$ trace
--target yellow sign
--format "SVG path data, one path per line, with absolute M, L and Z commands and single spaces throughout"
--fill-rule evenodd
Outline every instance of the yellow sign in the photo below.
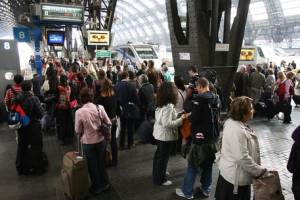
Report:
M 108 31 L 95 31 L 89 30 L 88 33 L 88 45 L 95 45 L 104 46 L 108 46 L 110 42 L 110 32 Z
M 255 49 L 253 48 L 244 48 L 241 50 L 240 57 L 240 61 L 254 61 L 255 57 Z

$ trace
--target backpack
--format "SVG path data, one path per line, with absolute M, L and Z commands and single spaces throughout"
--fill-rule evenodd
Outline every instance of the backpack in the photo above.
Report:
M 70 108 L 70 95 L 71 91 L 69 90 L 71 90 L 69 86 L 65 87 L 61 86 L 58 86 L 58 100 L 56 106 L 56 108 L 64 110 L 66 110 Z
M 200 101 L 196 99 L 196 101 L 193 101 L 193 105 L 192 114 L 197 116 L 201 115 L 205 115 L 205 122 L 194 124 L 192 122 L 192 135 L 193 143 L 199 145 L 206 143 L 217 142 L 219 138 L 220 134 L 220 127 L 219 123 L 220 119 L 220 104 L 217 95 L 213 94 L 214 95 L 215 95 L 214 99 L 211 101 L 207 99 L 201 98 L 202 100 Z

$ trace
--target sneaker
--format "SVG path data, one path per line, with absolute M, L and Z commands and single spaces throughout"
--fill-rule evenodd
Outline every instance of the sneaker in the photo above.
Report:
M 172 181 L 168 180 L 166 181 L 163 183 L 162 182 L 162 186 L 169 186 L 173 184 Z
M 188 199 L 194 199 L 194 197 L 193 196 L 189 197 L 188 197 L 183 193 L 182 189 L 178 188 L 176 190 L 176 195 L 183 198 Z
M 210 193 L 203 190 L 201 190 L 202 195 L 204 198 L 208 198 L 210 195 Z

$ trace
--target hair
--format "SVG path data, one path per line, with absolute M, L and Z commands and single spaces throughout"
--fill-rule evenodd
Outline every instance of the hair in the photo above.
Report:
M 162 107 L 166 105 L 171 103 L 172 104 L 176 105 L 178 96 L 175 85 L 171 82 L 163 82 L 161 86 L 159 88 L 157 94 L 157 98 L 156 102 L 158 107 Z
M 198 79 L 196 83 L 197 87 L 198 85 L 202 87 L 202 88 L 209 87 L 210 83 L 209 82 L 206 78 L 202 77 Z
M 257 65 L 256 68 L 257 71 L 260 72 L 262 71 L 262 69 L 261 65 Z
M 197 69 L 195 66 L 190 66 L 188 69 L 188 71 L 192 71 L 193 73 L 197 73 L 198 70 Z
M 272 70 L 271 68 L 267 70 L 267 74 L 269 75 L 273 75 L 274 73 L 273 68 Z
M 85 80 L 86 83 L 88 88 L 93 88 L 93 79 L 91 75 L 87 75 L 86 79 Z
M 77 73 L 77 77 L 78 81 L 82 82 L 83 80 L 84 82 L 84 77 L 82 73 L 80 72 L 81 73 Z
M 149 81 L 149 79 L 147 75 L 145 74 L 143 74 L 138 77 L 140 78 L 138 78 L 140 83 L 143 84 L 150 82 Z
M 112 84 L 111 80 L 110 80 L 107 78 L 105 78 L 102 83 L 101 90 L 101 94 L 105 95 L 103 96 L 107 96 L 109 97 L 114 95 L 113 85 Z
M 130 71 L 128 71 L 129 77 L 130 80 L 134 80 L 134 79 L 136 76 L 134 72 Z
M 279 80 L 284 81 L 286 78 L 286 74 L 285 76 L 284 72 L 278 72 L 277 76 Z
M 100 69 L 97 73 L 98 79 L 101 80 L 106 78 L 106 74 L 104 70 L 102 69 Z
M 60 78 L 60 85 L 65 86 L 67 86 L 68 82 L 67 84 L 68 79 L 66 75 L 61 75 Z
M 19 74 L 18 74 L 14 76 L 14 82 L 17 84 L 21 84 L 24 80 L 23 76 Z
M 88 88 L 86 87 L 82 89 L 81 88 L 80 95 L 80 99 L 82 104 L 87 104 L 85 103 L 93 102 L 94 94 L 93 96 L 93 92 Z
M 130 76 L 129 75 L 127 71 L 123 71 L 121 74 L 121 80 L 126 79 Z
M 22 91 L 26 92 L 31 91 L 32 87 L 32 82 L 28 80 L 26 80 L 21 83 L 21 87 Z
M 154 68 L 154 61 L 153 60 L 149 60 L 148 63 L 148 68 L 150 69 Z
M 293 79 L 295 76 L 295 74 L 291 71 L 287 73 L 286 76 L 287 79 Z
M 116 70 L 120 71 L 121 70 L 121 66 L 120 65 L 116 65 Z
M 177 88 L 183 91 L 185 91 L 184 81 L 182 76 L 178 75 L 174 77 L 174 81 Z
M 253 101 L 251 98 L 245 96 L 234 98 L 230 105 L 229 117 L 233 119 L 234 120 L 239 121 L 243 121 L 245 115 L 249 114 L 251 112 Z

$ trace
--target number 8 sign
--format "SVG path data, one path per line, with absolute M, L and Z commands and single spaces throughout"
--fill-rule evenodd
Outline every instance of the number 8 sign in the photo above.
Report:
M 30 42 L 30 37 L 29 30 L 28 28 L 20 27 L 14 27 L 13 30 L 14 35 L 14 39 L 19 42 Z

